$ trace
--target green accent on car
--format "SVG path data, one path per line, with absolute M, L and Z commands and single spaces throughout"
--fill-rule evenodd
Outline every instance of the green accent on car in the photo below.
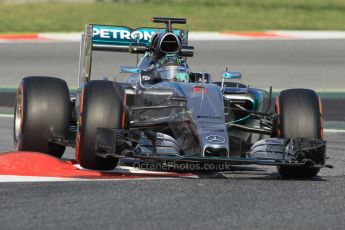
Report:
M 185 81 L 189 79 L 189 77 L 187 73 L 177 73 L 175 76 L 178 81 Z

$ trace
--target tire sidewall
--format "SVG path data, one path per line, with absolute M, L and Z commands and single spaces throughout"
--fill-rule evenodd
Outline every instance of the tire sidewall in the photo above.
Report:
M 97 128 L 123 128 L 124 110 L 125 112 L 124 106 L 125 94 L 122 86 L 118 83 L 100 80 L 94 80 L 85 84 L 81 91 L 80 97 L 77 140 L 76 149 L 76 158 L 78 162 L 82 167 L 98 170 L 109 170 L 115 168 L 118 162 L 118 159 L 111 158 L 109 159 L 100 157 L 95 154 L 96 150 Z
M 16 95 L 16 103 L 20 95 L 22 100 L 21 107 L 21 115 L 20 134 L 17 140 L 15 135 L 16 131 L 13 131 L 15 147 L 17 151 L 33 151 L 45 153 L 57 157 L 61 157 L 65 150 L 65 146 L 60 145 L 50 142 L 51 139 L 59 138 L 65 140 L 69 138 L 70 112 L 70 102 L 68 86 L 64 80 L 51 77 L 35 76 L 33 77 L 27 77 L 22 80 Z M 14 130 L 15 128 L 15 120 L 14 122 Z
M 312 138 L 323 139 L 323 130 L 322 107 L 321 101 L 315 91 L 308 89 L 289 89 L 281 92 L 277 98 L 275 108 L 277 116 L 274 122 L 274 136 L 281 138 Z M 300 168 L 284 166 L 277 166 L 278 172 L 281 176 L 289 178 L 310 178 L 316 176 L 320 169 L 318 168 L 312 168 L 300 167 Z

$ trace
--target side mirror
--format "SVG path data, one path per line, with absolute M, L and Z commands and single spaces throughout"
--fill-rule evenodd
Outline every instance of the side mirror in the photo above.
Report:
M 141 70 L 137 67 L 135 66 L 122 66 L 120 67 L 121 73 L 130 73 L 139 74 Z
M 241 79 L 241 73 L 239 72 L 226 71 L 222 73 L 222 78 L 227 79 Z
M 236 72 L 228 71 L 227 67 L 226 70 L 226 71 L 222 73 L 222 76 L 221 89 L 224 90 L 225 82 L 226 79 L 239 79 L 241 78 L 241 74 L 240 72 Z

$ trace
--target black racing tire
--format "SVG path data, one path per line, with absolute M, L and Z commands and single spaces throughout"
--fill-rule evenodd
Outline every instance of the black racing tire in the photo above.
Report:
M 315 91 L 308 89 L 289 89 L 281 92 L 276 100 L 276 107 L 277 118 L 276 127 L 274 131 L 276 137 L 281 138 L 318 138 L 323 139 L 323 129 L 322 106 L 320 98 Z M 282 177 L 289 178 L 311 178 L 317 175 L 320 170 L 319 168 L 298 167 L 278 166 L 278 172 Z
M 97 170 L 109 170 L 114 169 L 117 165 L 119 160 L 115 158 L 106 158 L 100 157 L 95 154 L 96 144 L 97 128 L 124 128 L 124 121 L 125 117 L 124 108 L 125 93 L 124 90 L 120 84 L 113 81 L 95 80 L 89 82 L 83 87 L 80 98 L 80 113 L 78 121 L 78 132 L 76 150 L 76 159 L 81 166 L 85 168 Z
M 29 77 L 25 77 L 21 82 L 16 95 L 16 103 L 14 113 L 14 121 L 13 132 L 15 147 L 17 151 L 33 151 L 45 153 L 61 159 L 66 147 L 49 141 L 51 139 L 61 138 L 63 140 L 68 139 L 70 120 L 70 98 L 68 86 L 64 80 L 52 77 L 38 76 L 31 76 Z

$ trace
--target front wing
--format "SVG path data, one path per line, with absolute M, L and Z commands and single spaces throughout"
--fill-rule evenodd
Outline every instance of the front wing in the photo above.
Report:
M 319 168 L 326 167 L 332 168 L 332 166 L 325 164 L 326 158 L 326 142 L 320 139 L 292 138 L 287 139 L 269 138 L 260 140 L 254 144 L 249 152 L 245 153 L 245 157 L 230 156 L 231 157 L 218 157 L 202 156 L 198 153 L 182 153 L 176 152 L 172 153 L 173 141 L 169 140 L 170 146 L 162 146 L 141 147 L 139 143 L 133 144 L 130 135 L 125 138 L 122 136 L 124 132 L 119 130 L 111 129 L 98 129 L 98 134 L 96 148 L 96 152 L 97 156 L 105 158 L 109 157 L 124 158 L 129 157 L 151 162 L 166 162 L 211 163 L 217 164 L 226 163 L 236 165 L 243 165 L 254 164 L 261 165 L 301 167 Z M 126 142 L 131 142 L 132 146 L 130 150 L 126 149 L 120 153 L 116 147 Z

